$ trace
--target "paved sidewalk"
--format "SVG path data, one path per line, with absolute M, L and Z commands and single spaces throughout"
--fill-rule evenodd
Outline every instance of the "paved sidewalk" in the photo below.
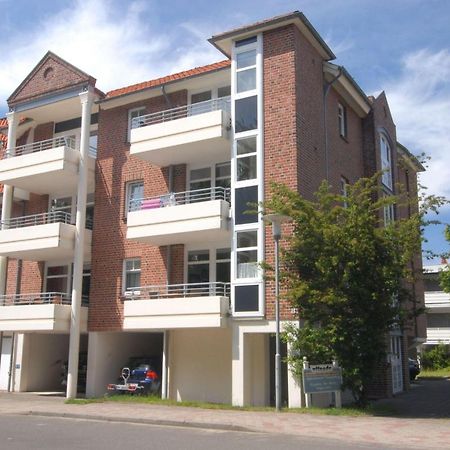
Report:
M 450 449 L 450 419 L 416 419 L 398 418 L 323 416 L 308 414 L 221 410 L 209 410 L 197 408 L 141 404 L 127 404 L 110 402 L 81 405 L 69 405 L 64 403 L 64 397 L 49 397 L 33 394 L 14 394 L 0 393 L 0 414 L 6 415 L 19 414 L 29 414 L 97 420 L 144 423 L 164 425 L 186 426 L 217 429 L 242 430 L 251 432 L 280 433 L 303 437 L 335 439 L 341 442 L 379 445 L 383 448 L 394 446 L 405 448 Z

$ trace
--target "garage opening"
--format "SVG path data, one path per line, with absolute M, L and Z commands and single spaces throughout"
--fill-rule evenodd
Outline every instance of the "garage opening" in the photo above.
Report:
M 121 382 L 121 372 L 124 367 L 128 367 L 132 370 L 139 364 L 146 361 L 150 361 L 154 364 L 160 380 L 162 376 L 162 359 L 164 335 L 162 332 L 91 332 L 89 335 L 89 347 L 87 380 L 86 397 L 93 397 L 103 396 L 107 391 L 107 384 Z

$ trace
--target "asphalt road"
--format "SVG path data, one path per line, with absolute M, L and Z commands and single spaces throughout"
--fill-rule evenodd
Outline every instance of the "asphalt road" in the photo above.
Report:
M 314 440 L 296 437 L 270 434 L 204 430 L 178 427 L 169 427 L 113 423 L 96 421 L 28 416 L 0 415 L 0 450 L 66 450 L 83 449 L 106 450 L 150 449 L 163 450 L 175 449 L 198 450 L 206 449 L 229 450 L 237 449 L 254 450 L 272 449 L 283 450 L 305 448 L 313 450 L 366 449 L 380 449 L 379 446 L 363 446 L 345 444 L 320 438 Z

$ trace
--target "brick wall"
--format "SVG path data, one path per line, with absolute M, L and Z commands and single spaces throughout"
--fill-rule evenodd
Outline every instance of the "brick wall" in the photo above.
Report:
M 129 258 L 141 258 L 141 285 L 162 284 L 167 283 L 167 247 L 154 247 L 147 244 L 126 241 L 125 199 L 127 181 L 144 180 L 144 195 L 148 197 L 155 196 L 168 192 L 169 172 L 168 168 L 159 168 L 129 154 L 129 145 L 127 141 L 128 109 L 145 106 L 147 114 L 168 108 L 164 96 L 140 102 L 112 109 L 100 111 L 99 119 L 98 151 L 96 171 L 95 210 L 93 236 L 92 271 L 89 316 L 89 330 L 94 331 L 121 330 L 123 322 L 122 277 L 123 269 L 123 260 Z M 172 254 L 171 283 L 183 282 L 184 246 L 172 246 Z M 186 188 L 186 169 L 184 165 L 174 167 L 174 190 L 183 192 Z M 182 105 L 187 103 L 187 91 L 180 91 L 169 96 L 173 105 Z

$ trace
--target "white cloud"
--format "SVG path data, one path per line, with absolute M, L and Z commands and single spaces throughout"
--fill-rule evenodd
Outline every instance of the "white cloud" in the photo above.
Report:
M 427 49 L 423 49 L 409 54 L 402 60 L 402 71 L 398 78 L 386 84 L 386 92 L 392 113 L 397 126 L 397 138 L 415 154 L 424 152 L 431 157 L 427 172 L 421 175 L 421 182 L 429 188 L 429 193 L 444 195 L 450 198 L 450 56 L 450 50 L 442 50 L 434 53 Z
M 139 0 L 115 5 L 111 0 L 74 0 L 72 5 L 49 16 L 34 28 L 27 31 L 21 28 L 19 33 L 8 36 L 3 48 L 11 48 L 15 51 L 4 52 L 0 69 L 0 99 L 6 99 L 49 49 L 97 79 L 97 87 L 105 91 L 219 60 L 221 56 L 204 38 L 195 26 L 174 27 L 170 29 L 157 21 L 157 14 L 152 15 L 152 2 Z

